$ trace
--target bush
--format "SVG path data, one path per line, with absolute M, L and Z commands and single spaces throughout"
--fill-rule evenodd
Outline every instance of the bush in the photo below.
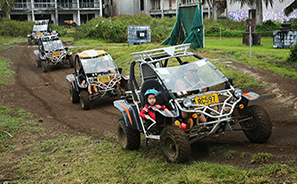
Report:
M 151 42 L 161 42 L 167 38 L 171 32 L 177 19 L 173 18 L 169 18 L 159 19 L 153 18 L 148 15 L 143 14 L 141 15 L 122 15 L 115 17 L 108 18 L 104 18 L 100 17 L 100 18 L 93 19 L 82 25 L 77 28 L 75 36 L 75 40 L 86 38 L 97 39 L 102 39 L 108 42 L 118 43 L 122 43 L 127 41 L 127 26 L 150 26 L 151 30 Z
M 2 18 L 2 21 L 0 25 L 0 36 L 4 36 L 19 37 L 17 36 L 26 37 L 28 33 L 29 34 L 30 34 L 32 30 L 35 23 L 34 21 L 17 21 L 6 18 Z M 52 24 L 49 26 L 53 29 L 51 30 L 56 30 L 59 34 L 59 36 L 63 36 L 67 34 L 67 32 L 63 26 L 59 26 Z
M 2 21 L 0 25 L 0 36 L 8 36 L 15 37 L 19 36 L 26 37 L 30 32 L 31 31 L 34 24 L 34 22 L 30 21 L 19 21 L 11 20 L 7 18 L 2 18 Z
M 291 52 L 287 60 L 287 62 L 292 63 L 297 62 L 297 44 L 295 44 L 294 47 L 291 48 L 290 51 Z

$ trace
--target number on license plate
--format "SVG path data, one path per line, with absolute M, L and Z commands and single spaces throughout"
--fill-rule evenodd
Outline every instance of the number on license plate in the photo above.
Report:
M 197 105 L 209 105 L 217 103 L 219 103 L 219 101 L 217 93 L 213 93 L 215 94 L 212 94 L 201 96 L 195 98 L 195 101 Z
M 56 53 L 51 54 L 54 56 L 59 56 L 60 54 L 60 52 L 56 52 Z
M 36 34 L 39 35 L 37 36 L 44 34 L 40 32 Z
M 97 78 L 97 81 L 100 82 L 105 82 L 110 80 L 110 76 L 101 76 Z

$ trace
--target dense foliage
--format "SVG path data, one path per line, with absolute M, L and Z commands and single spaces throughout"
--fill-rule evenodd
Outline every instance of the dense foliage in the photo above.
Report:
M 150 26 L 151 30 L 151 38 L 152 42 L 162 42 L 170 33 L 175 23 L 176 18 L 166 18 L 162 19 L 152 18 L 147 15 L 144 14 L 140 15 L 121 15 L 116 17 L 104 18 L 100 17 L 100 18 L 93 19 L 82 25 L 78 27 L 75 35 L 75 39 L 89 38 L 96 39 L 103 39 L 104 41 L 116 43 L 122 43 L 127 41 L 127 30 L 128 26 Z
M 290 49 L 290 53 L 291 52 L 287 60 L 287 62 L 292 63 L 297 63 L 297 44 L 295 44 L 295 46 Z
M 20 36 L 24 37 L 28 34 L 29 34 L 32 29 L 34 22 L 30 21 L 17 21 L 11 20 L 7 18 L 2 18 L 2 22 L 0 24 L 0 36 L 10 36 L 15 37 Z
M 122 15 L 108 18 L 100 17 L 89 21 L 77 27 L 74 37 L 75 40 L 86 39 L 90 38 L 104 40 L 105 42 L 116 43 L 123 43 L 127 42 L 127 30 L 128 26 L 150 26 L 151 30 L 151 41 L 161 43 L 169 36 L 176 22 L 176 17 L 159 19 L 150 17 L 149 15 L 142 14 L 140 15 Z M 241 37 L 246 31 L 246 21 L 238 22 L 228 19 L 220 19 L 216 21 L 212 18 L 203 20 L 205 36 L 208 37 Z M 32 21 L 19 22 L 4 18 L 0 26 L 0 36 L 25 36 L 31 32 L 34 22 Z M 262 26 L 256 25 L 256 33 L 260 33 L 262 37 L 269 36 L 273 37 L 273 31 L 279 30 L 281 27 L 281 23 L 269 20 L 264 22 Z M 61 37 L 67 35 L 67 31 L 63 26 L 59 26 L 52 24 L 52 29 L 57 31 Z M 297 28 L 297 20 L 292 20 L 286 23 L 291 23 L 293 28 Z
M 7 36 L 18 37 L 16 36 L 26 37 L 28 33 L 29 34 L 31 33 L 33 26 L 35 22 L 33 21 L 17 21 L 6 18 L 2 18 L 0 25 L 0 36 Z M 64 36 L 67 32 L 63 26 L 59 26 L 51 24 L 50 27 L 51 29 L 56 30 L 59 34 L 60 36 Z

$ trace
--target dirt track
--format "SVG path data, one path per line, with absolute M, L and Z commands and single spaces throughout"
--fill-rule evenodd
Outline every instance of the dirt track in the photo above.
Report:
M 43 73 L 40 68 L 37 68 L 33 51 L 38 48 L 35 46 L 30 46 L 26 43 L 15 44 L 13 49 L 4 50 L 0 50 L 0 56 L 11 60 L 12 64 L 11 67 L 15 72 L 14 85 L 6 86 L 0 86 L 0 102 L 8 107 L 16 109 L 22 108 L 39 118 L 41 126 L 52 131 L 60 131 L 70 133 L 85 133 L 96 137 L 101 136 L 108 131 L 116 133 L 116 122 L 122 116 L 113 106 L 113 100 L 120 98 L 118 97 L 101 99 L 95 102 L 91 103 L 91 109 L 87 111 L 82 110 L 80 104 L 72 104 L 69 95 L 69 85 L 65 78 L 67 74 L 73 73 L 73 69 L 68 67 L 67 65 L 54 68 L 47 73 Z M 267 71 L 233 62 L 222 61 L 231 67 L 235 67 L 239 69 L 243 72 L 248 73 L 262 82 L 268 84 L 266 88 L 247 89 L 243 89 L 244 92 L 253 91 L 261 95 L 260 99 L 256 100 L 251 104 L 258 104 L 264 107 L 268 112 L 273 123 L 273 131 L 270 139 L 264 144 L 253 144 L 249 142 L 242 132 L 228 132 L 208 138 L 202 140 L 192 146 L 192 155 L 194 160 L 202 160 L 220 163 L 226 163 L 246 167 L 255 167 L 256 165 L 250 163 L 252 154 L 261 152 L 273 154 L 273 159 L 270 159 L 269 163 L 285 163 L 289 165 L 297 165 L 297 140 L 296 136 L 297 128 L 297 99 L 296 95 L 297 87 L 297 80 L 287 79 Z M 221 150 L 215 150 L 215 156 L 210 156 L 210 147 L 222 147 L 225 151 L 232 150 L 236 151 L 235 155 L 230 160 L 223 156 L 219 156 Z M 241 157 L 241 153 L 247 153 L 247 157 Z M 294 159 L 296 162 L 289 162 Z

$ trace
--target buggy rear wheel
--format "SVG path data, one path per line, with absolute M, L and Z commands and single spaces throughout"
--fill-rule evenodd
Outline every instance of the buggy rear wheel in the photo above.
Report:
M 255 105 L 249 106 L 241 112 L 241 116 L 242 115 L 252 118 L 248 120 L 240 123 L 241 127 L 244 129 L 243 131 L 248 139 L 252 142 L 257 143 L 263 143 L 267 141 L 270 137 L 272 130 L 272 124 L 268 114 L 266 110 L 260 106 Z
M 37 59 L 36 60 L 36 65 L 39 69 L 41 66 L 41 61 Z
M 132 129 L 126 126 L 124 120 L 122 119 L 121 118 L 118 122 L 117 128 L 118 138 L 120 144 L 122 148 L 122 149 L 129 150 L 138 150 L 140 146 L 140 133 L 138 130 Z
M 33 41 L 31 37 L 28 37 L 28 41 L 29 45 L 32 45 L 33 43 Z
M 69 56 L 68 58 L 68 62 L 71 69 L 72 68 L 74 67 L 74 61 L 72 56 Z
M 90 108 L 90 100 L 88 92 L 86 90 L 82 90 L 80 93 L 80 101 L 82 109 L 87 110 L 91 109 Z
M 76 91 L 71 90 L 73 89 L 68 90 L 70 91 L 70 98 L 72 103 L 78 103 L 80 99 L 79 97 L 79 93 Z
M 49 65 L 45 62 L 47 61 L 41 61 L 41 68 L 44 73 L 48 72 L 49 68 Z
M 161 133 L 160 138 L 160 142 L 163 153 L 168 162 L 172 162 L 179 163 L 187 162 L 189 160 L 191 152 L 191 149 L 189 140 L 187 136 L 182 129 L 176 126 L 170 126 L 172 125 L 165 127 Z

